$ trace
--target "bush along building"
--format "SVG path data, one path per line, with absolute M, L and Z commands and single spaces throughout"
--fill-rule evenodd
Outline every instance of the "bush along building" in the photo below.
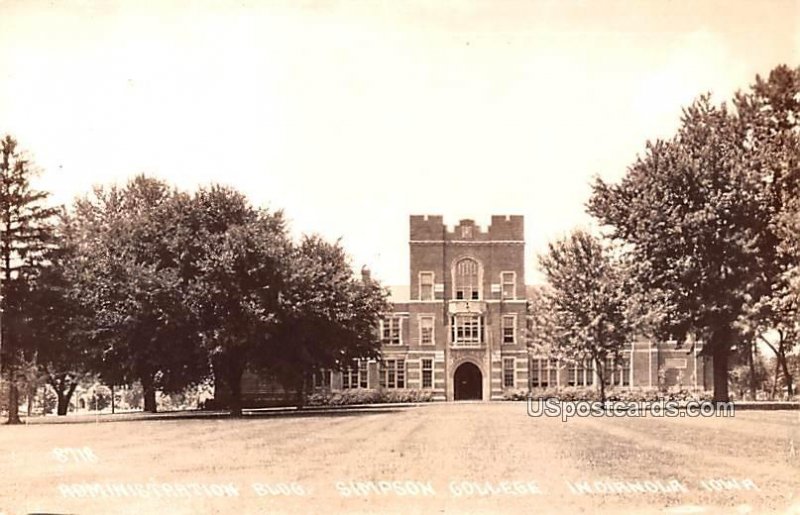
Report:
M 324 395 L 333 392 L 363 391 L 365 400 L 499 400 L 524 396 L 530 391 L 567 388 L 598 388 L 598 376 L 592 366 L 570 363 L 531 353 L 527 344 L 528 287 L 525 282 L 524 249 L 524 221 L 522 216 L 492 216 L 489 227 L 484 229 L 467 219 L 450 228 L 445 225 L 442 216 L 412 215 L 409 221 L 410 270 L 409 286 L 391 287 L 391 311 L 380 320 L 381 360 L 358 360 L 344 371 L 323 370 L 314 374 L 310 390 Z M 678 348 L 675 342 L 655 342 L 640 339 L 623 352 L 623 359 L 606 380 L 611 389 L 662 388 L 708 390 L 712 385 L 710 361 L 700 355 L 700 349 Z M 262 405 L 294 402 L 294 393 L 285 391 L 271 379 L 246 373 L 242 383 L 243 399 L 246 405 Z M 218 392 L 217 401 L 224 401 L 224 392 Z

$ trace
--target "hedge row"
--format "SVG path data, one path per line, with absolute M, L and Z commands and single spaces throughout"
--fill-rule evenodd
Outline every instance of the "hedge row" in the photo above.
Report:
M 696 400 L 701 401 L 712 400 L 712 392 L 685 389 L 666 391 L 653 388 L 635 388 L 622 390 L 613 389 L 606 391 L 606 398 L 610 401 L 651 402 L 664 400 L 677 401 L 683 401 Z M 565 387 L 561 388 L 534 389 L 529 396 L 534 399 L 557 398 L 563 401 L 601 401 L 599 389 L 587 388 Z M 528 390 L 514 390 L 505 393 L 504 400 L 524 400 L 528 398 Z
M 337 392 L 320 392 L 314 393 L 308 396 L 307 401 L 307 406 L 332 406 L 366 404 L 397 403 L 409 403 L 428 402 L 432 400 L 432 395 L 431 391 L 409 389 L 405 390 L 394 390 L 384 391 L 368 389 L 354 389 Z

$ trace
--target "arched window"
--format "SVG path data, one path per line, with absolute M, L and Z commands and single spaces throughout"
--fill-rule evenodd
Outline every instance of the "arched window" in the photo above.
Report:
M 474 259 L 468 258 L 464 258 L 457 262 L 455 268 L 455 275 L 454 279 L 455 287 L 455 298 L 459 300 L 479 300 L 480 296 L 479 287 L 479 265 Z

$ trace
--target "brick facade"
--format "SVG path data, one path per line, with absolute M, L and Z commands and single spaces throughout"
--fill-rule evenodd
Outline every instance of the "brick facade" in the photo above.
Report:
M 451 230 L 446 227 L 441 216 L 410 216 L 410 241 L 409 297 L 407 301 L 394 303 L 392 316 L 400 321 L 403 333 L 399 344 L 386 340 L 382 347 L 383 359 L 403 360 L 407 370 L 407 388 L 430 390 L 436 400 L 452 400 L 459 398 L 500 399 L 506 389 L 527 388 L 527 350 L 525 342 L 526 309 L 524 263 L 524 226 L 522 216 L 493 216 L 489 227 L 484 230 L 471 220 L 463 220 Z M 513 362 L 513 378 L 504 377 L 504 363 L 510 371 Z M 423 364 L 427 375 L 433 378 L 423 383 Z M 423 337 L 424 331 L 430 331 L 431 335 Z

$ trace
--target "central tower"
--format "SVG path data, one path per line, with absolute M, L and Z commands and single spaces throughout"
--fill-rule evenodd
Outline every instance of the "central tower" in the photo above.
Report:
M 501 399 L 505 390 L 527 387 L 527 351 L 524 339 L 526 307 L 524 265 L 524 225 L 522 216 L 492 216 L 490 226 L 484 230 L 469 219 L 462 220 L 451 230 L 444 224 L 441 216 L 412 216 L 410 220 L 410 298 L 408 303 L 409 349 L 409 382 L 413 378 L 414 354 L 418 353 L 433 366 L 433 388 L 435 396 L 449 400 L 480 400 Z

